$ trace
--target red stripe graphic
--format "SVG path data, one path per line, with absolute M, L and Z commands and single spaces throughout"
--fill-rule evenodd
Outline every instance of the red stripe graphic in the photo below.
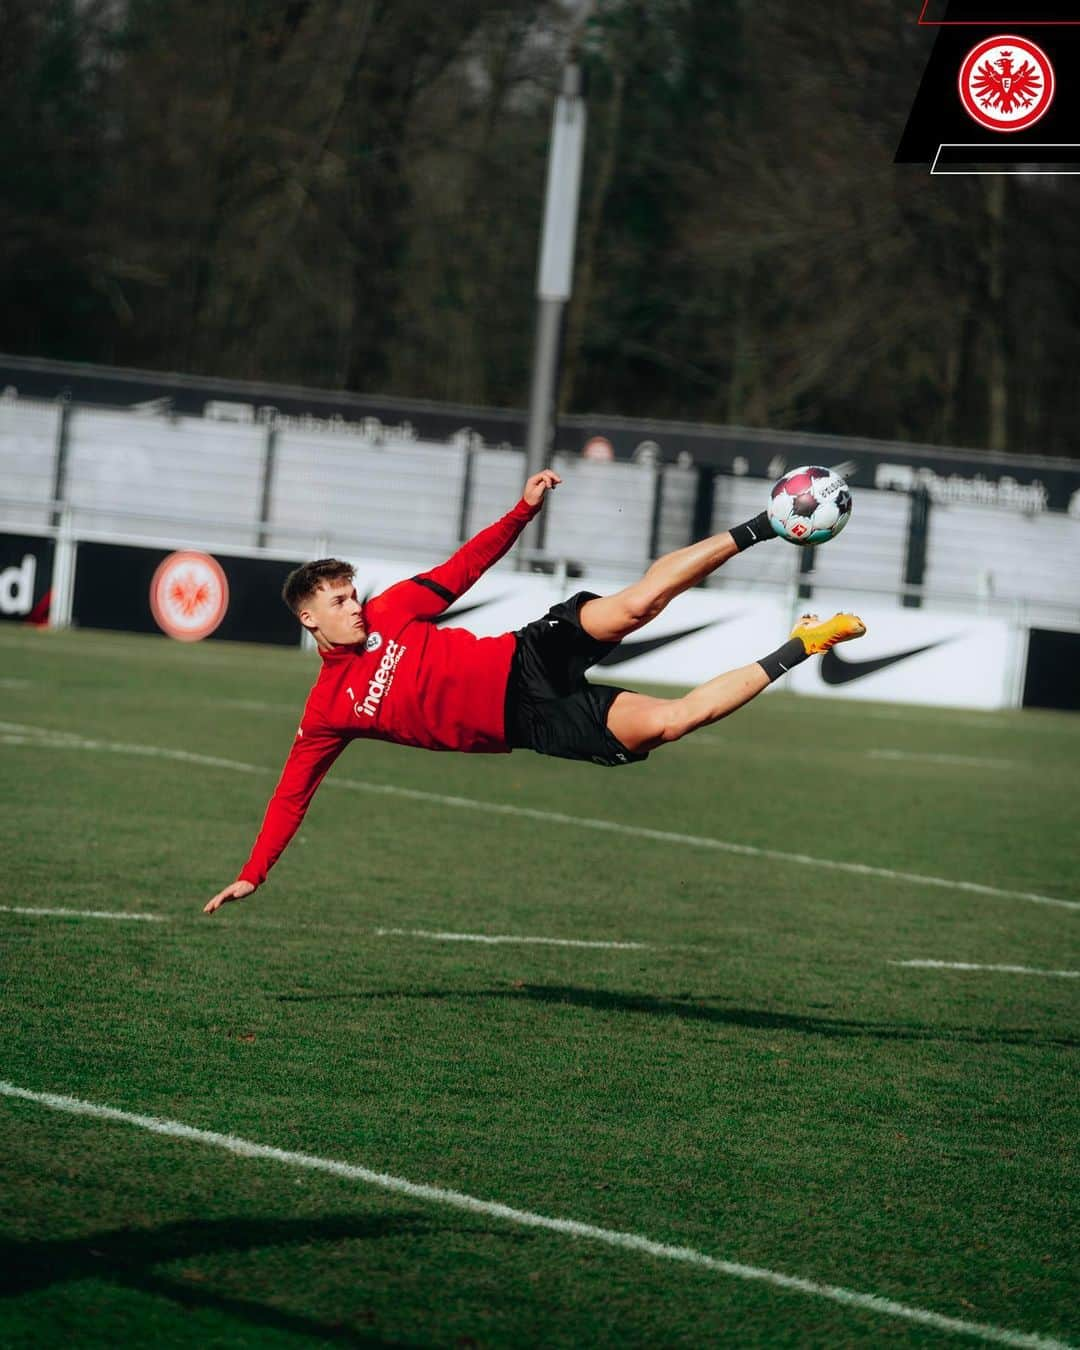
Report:
M 967 7 L 949 0 L 924 0 L 918 21 L 922 26 L 993 26 L 1007 24 L 1024 27 L 1039 26 L 1080 26 L 1080 18 L 1064 18 L 1054 14 L 1055 5 L 1029 5 L 1024 13 L 1016 12 L 1025 7 L 1014 2 L 1011 8 L 1002 5 L 999 12 L 987 14 L 985 10 L 999 8 L 992 3 L 979 4 L 978 0 L 972 0 L 970 7 L 974 12 L 962 18 L 950 18 L 944 17 L 952 10 L 961 10 Z M 1070 5 L 1069 9 L 1075 13 L 1075 7 Z M 1058 5 L 1057 9 L 1064 9 L 1065 5 Z
M 26 617 L 25 622 L 31 625 L 44 627 L 48 625 L 52 594 L 50 588 L 42 597 Z

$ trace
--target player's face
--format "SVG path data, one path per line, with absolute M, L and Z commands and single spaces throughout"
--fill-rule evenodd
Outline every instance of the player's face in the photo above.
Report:
M 363 624 L 361 607 L 355 587 L 350 580 L 323 584 L 310 599 L 305 609 L 300 612 L 301 621 L 311 628 L 320 646 L 351 645 L 365 641 L 367 635 Z

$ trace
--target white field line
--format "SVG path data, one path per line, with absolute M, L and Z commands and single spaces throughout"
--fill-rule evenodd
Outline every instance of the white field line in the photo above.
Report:
M 943 753 L 921 752 L 912 752 L 894 749 L 871 749 L 866 752 L 866 757 L 881 760 L 918 762 L 984 768 L 994 768 L 1013 769 L 1026 766 L 1015 760 Z
M 224 1150 L 235 1155 L 330 1174 L 424 1202 L 442 1205 L 530 1228 L 544 1230 L 714 1271 L 729 1277 L 757 1282 L 951 1333 L 1028 1350 L 1075 1350 L 1065 1342 L 1039 1335 L 951 1317 L 889 1299 L 758 1267 L 714 1258 L 695 1249 L 670 1245 L 633 1233 L 609 1229 L 578 1221 L 551 1217 L 439 1187 L 415 1182 L 353 1164 L 278 1148 L 160 1118 L 141 1115 L 61 1095 L 32 1091 L 0 1080 L 0 1094 L 68 1113 L 131 1125 L 150 1132 Z
M 816 868 L 1004 899 L 1012 899 L 1080 911 L 1080 902 L 977 883 L 749 845 L 705 837 L 503 803 L 498 803 L 361 780 L 328 777 L 324 783 L 330 787 L 558 824 L 674 844 L 805 865 Z M 276 775 L 280 770 L 176 749 L 90 739 L 23 724 L 0 722 L 0 732 L 33 737 L 32 744 L 40 748 L 77 749 L 156 757 L 259 775 Z
M 0 905 L 0 912 L 39 916 L 53 916 L 69 918 L 88 918 L 108 920 L 157 922 L 164 921 L 163 916 L 145 913 L 111 912 L 62 908 L 31 907 Z
M 988 730 L 1007 735 L 1018 735 L 1026 739 L 1032 735 L 1043 734 L 1054 735 L 1056 739 L 1068 738 L 1076 734 L 1068 720 L 1059 717 L 1058 724 L 1040 722 L 1029 716 L 1017 720 L 1001 721 L 1001 715 L 991 712 L 977 713 L 956 709 L 951 717 L 945 709 L 913 705 L 910 711 L 904 708 L 860 709 L 857 714 L 858 718 L 887 721 L 916 723 L 924 729 L 964 731 L 968 729 Z M 936 713 L 932 718 L 925 714 Z
M 213 706 L 234 708 L 243 711 L 285 713 L 296 714 L 296 705 L 279 702 L 272 702 L 250 699 L 223 698 L 215 701 L 207 699 L 198 701 L 203 706 Z
M 1080 978 L 1080 970 L 1056 970 L 1031 968 L 1019 965 L 1003 964 L 982 964 L 923 959 L 902 960 L 890 960 L 888 964 L 899 967 L 935 969 L 947 969 L 965 971 L 984 971 L 1061 978 Z
M 139 744 L 97 740 L 58 730 L 5 722 L 0 722 L 0 731 L 10 743 L 32 744 L 36 747 L 47 748 L 100 751 L 168 759 L 259 775 L 273 772 L 263 767 L 238 761 L 179 750 Z
M 992 714 L 974 713 L 957 710 L 954 716 L 950 716 L 946 710 L 924 708 L 918 705 L 911 705 L 903 708 L 865 709 L 859 711 L 858 717 L 876 720 L 933 722 L 939 725 L 958 724 L 962 726 L 1001 726 L 1000 720 Z M 927 711 L 936 715 L 930 717 L 926 717 Z
M 471 942 L 496 945 L 505 944 L 527 944 L 590 949 L 647 950 L 652 944 L 630 941 L 578 940 L 537 936 L 491 935 L 394 928 L 375 928 L 374 936 L 399 936 L 450 942 Z M 36 916 L 54 916 L 68 918 L 87 918 L 107 920 L 165 922 L 165 917 L 156 914 L 112 912 L 55 908 L 0 905 L 0 912 Z
M 376 928 L 375 936 L 399 936 L 451 942 L 472 942 L 484 944 L 529 944 L 592 949 L 645 950 L 653 944 L 628 941 L 578 940 L 536 936 L 490 935 L 443 931 L 419 930 L 410 930 L 398 928 Z

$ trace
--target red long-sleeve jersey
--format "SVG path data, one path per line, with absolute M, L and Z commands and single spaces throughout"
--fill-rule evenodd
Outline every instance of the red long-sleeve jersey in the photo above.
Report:
M 521 500 L 510 512 L 462 546 L 448 561 L 431 570 L 394 585 L 362 606 L 367 643 L 323 650 L 321 671 L 309 695 L 297 734 L 250 856 L 238 876 L 258 887 L 295 833 L 319 784 L 347 743 L 358 738 L 374 738 L 435 750 L 505 753 L 505 695 L 516 639 L 512 633 L 482 639 L 461 628 L 439 628 L 432 622 L 508 550 L 539 509 Z

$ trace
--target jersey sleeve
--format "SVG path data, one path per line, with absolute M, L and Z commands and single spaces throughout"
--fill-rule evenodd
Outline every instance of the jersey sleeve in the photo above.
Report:
M 307 727 L 302 724 L 288 756 L 280 779 L 268 805 L 261 828 L 250 855 L 238 877 L 258 887 L 300 826 L 315 791 L 346 744 L 345 739 L 333 733 Z
M 373 600 L 378 607 L 393 609 L 414 618 L 433 618 L 442 613 L 508 552 L 524 528 L 540 510 L 540 504 L 532 507 L 522 499 L 511 511 L 466 542 L 445 562 L 430 570 L 394 585 Z

